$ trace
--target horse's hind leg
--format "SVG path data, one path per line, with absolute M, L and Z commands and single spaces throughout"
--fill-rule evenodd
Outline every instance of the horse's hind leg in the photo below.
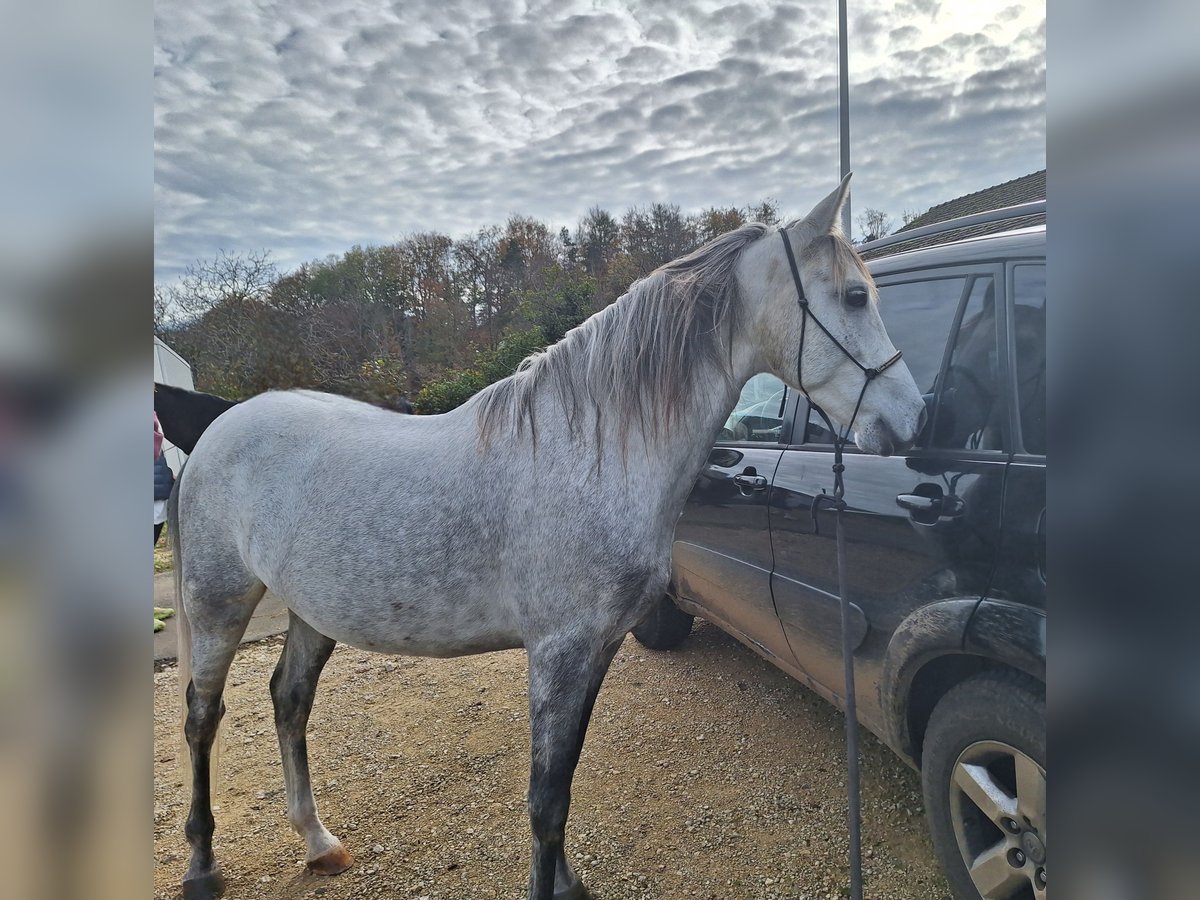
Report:
M 192 641 L 191 678 L 186 688 L 187 711 L 185 735 L 190 751 L 192 767 L 192 801 L 184 832 L 192 848 L 191 859 L 183 881 L 184 900 L 206 900 L 223 894 L 224 881 L 212 850 L 212 840 L 215 824 L 211 809 L 210 784 L 210 764 L 212 747 L 220 720 L 224 713 L 223 691 L 227 675 L 241 638 L 265 589 L 261 583 L 253 582 L 243 593 L 228 599 L 214 600 L 190 590 L 182 603 L 186 615 L 191 619 Z
M 271 680 L 271 692 L 274 703 L 276 727 L 280 745 L 286 790 L 289 823 L 305 839 L 307 866 L 317 874 L 336 875 L 352 864 L 352 857 L 320 821 L 311 788 L 306 739 L 306 730 L 319 676 L 335 645 L 335 641 L 317 632 L 294 613 L 289 613 L 290 624 L 284 648 Z
M 601 648 L 584 642 L 565 641 L 545 644 L 530 651 L 529 664 L 532 759 L 529 800 L 533 845 L 529 900 L 585 900 L 590 895 L 567 863 L 564 844 L 566 820 L 569 811 L 571 782 L 581 753 L 586 729 L 600 686 L 620 642 Z

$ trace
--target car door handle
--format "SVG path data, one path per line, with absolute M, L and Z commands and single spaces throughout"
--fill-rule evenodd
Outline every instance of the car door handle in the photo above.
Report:
M 915 494 L 902 493 L 896 496 L 896 503 L 902 508 L 918 512 L 934 512 L 940 510 L 942 498 Z
M 762 491 L 766 489 L 768 484 L 768 480 L 764 475 L 740 473 L 733 476 L 732 481 L 741 488 L 754 491 Z
M 949 494 L 937 496 L 930 496 L 919 494 L 903 493 L 896 496 L 896 504 L 902 508 L 915 512 L 933 514 L 944 517 L 956 517 L 962 515 L 965 507 L 961 498 L 954 494 Z

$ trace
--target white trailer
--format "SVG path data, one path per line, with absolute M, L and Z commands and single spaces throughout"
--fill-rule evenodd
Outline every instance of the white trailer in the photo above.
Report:
M 192 369 L 189 363 L 156 335 L 154 341 L 154 382 L 194 390 L 194 383 Z M 164 451 L 169 465 L 177 475 L 181 469 L 187 455 L 164 439 Z

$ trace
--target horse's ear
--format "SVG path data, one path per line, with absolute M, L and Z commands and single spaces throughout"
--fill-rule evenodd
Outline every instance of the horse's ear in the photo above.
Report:
M 816 206 L 803 221 L 818 234 L 841 233 L 841 211 L 849 191 L 849 186 L 852 173 L 847 173 L 837 188 L 821 201 Z

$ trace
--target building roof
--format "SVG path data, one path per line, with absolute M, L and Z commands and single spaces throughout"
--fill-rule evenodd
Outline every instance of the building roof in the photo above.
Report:
M 919 228 L 991 211 L 1046 199 L 1046 169 L 936 205 L 888 237 L 885 246 L 874 247 L 868 242 L 860 251 L 864 260 L 980 236 L 1044 224 L 1046 219 L 1045 211 L 939 231 L 914 237 L 907 241 L 895 241 L 897 237 Z
M 1003 208 L 1046 198 L 1046 169 L 1038 171 L 934 206 L 898 230 L 897 233 L 977 213 Z

